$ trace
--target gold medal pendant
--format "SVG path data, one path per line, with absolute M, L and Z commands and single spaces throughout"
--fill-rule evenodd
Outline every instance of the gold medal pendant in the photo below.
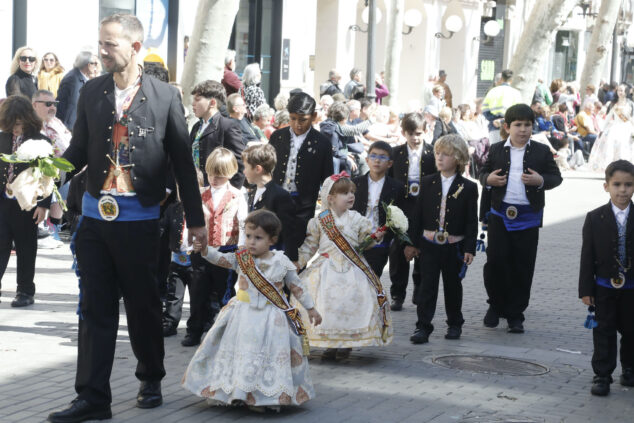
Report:
M 514 220 L 518 215 L 518 209 L 514 206 L 509 206 L 506 210 L 506 217 L 511 220 Z
M 411 182 L 409 186 L 409 193 L 410 195 L 415 197 L 418 196 L 420 190 L 420 186 L 419 183 L 415 182 Z
M 626 279 L 624 274 L 621 272 L 619 272 L 618 277 L 610 279 L 611 284 L 614 288 L 618 289 L 622 288 L 625 284 Z
M 448 240 L 448 236 L 447 235 L 444 231 L 437 231 L 434 236 L 434 240 L 436 244 L 442 245 L 446 244 Z

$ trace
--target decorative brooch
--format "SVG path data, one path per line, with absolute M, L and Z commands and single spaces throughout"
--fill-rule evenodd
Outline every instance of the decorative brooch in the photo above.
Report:
M 458 188 L 454 194 L 451 196 L 455 199 L 457 199 L 459 195 L 462 191 L 464 187 L 464 184 L 460 184 L 458 187 Z
M 128 114 L 124 113 L 120 118 L 118 122 L 120 124 L 127 127 L 132 120 Z

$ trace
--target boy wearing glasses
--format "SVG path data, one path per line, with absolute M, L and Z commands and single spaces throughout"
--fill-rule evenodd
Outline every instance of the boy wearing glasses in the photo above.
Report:
M 610 202 L 588 213 L 583 226 L 581 257 L 579 279 L 579 296 L 585 305 L 595 307 L 595 318 L 597 326 L 593 328 L 593 336 L 594 350 L 592 358 L 592 367 L 595 374 L 591 391 L 592 395 L 605 396 L 609 394 L 612 375 L 617 363 L 617 332 L 621 334 L 620 359 L 622 370 L 620 380 L 621 386 L 634 387 L 634 306 L 634 276 L 631 270 L 633 258 L 632 238 L 631 234 L 634 227 L 634 216 L 631 205 L 634 192 L 634 165 L 626 160 L 619 160 L 609 164 L 605 172 L 604 190 L 610 194 Z
M 401 207 L 401 202 L 404 196 L 403 188 L 399 182 L 386 175 L 393 163 L 392 158 L 392 147 L 384 141 L 377 141 L 370 146 L 366 160 L 370 170 L 366 175 L 357 177 L 352 180 L 357 187 L 353 209 L 368 218 L 372 223 L 372 234 L 386 222 L 386 213 L 381 203 L 389 204 L 393 202 L 396 206 Z M 380 277 L 389 258 L 389 247 L 393 237 L 391 232 L 387 231 L 381 243 L 376 245 L 372 248 L 364 251 L 364 255 L 375 274 Z

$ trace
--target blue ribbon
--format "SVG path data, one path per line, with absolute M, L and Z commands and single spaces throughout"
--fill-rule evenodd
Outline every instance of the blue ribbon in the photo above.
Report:
M 76 313 L 79 317 L 80 320 L 83 320 L 83 316 L 81 312 L 82 288 L 81 290 L 81 276 L 76 254 L 76 238 L 80 227 L 83 220 L 83 214 L 79 219 L 76 229 L 71 238 L 70 247 L 71 252 L 73 257 L 73 263 L 71 267 L 75 272 L 78 279 L 78 286 L 79 290 L 78 299 L 78 304 Z
M 607 288 L 612 289 L 634 289 L 634 279 L 626 278 L 625 284 L 620 288 L 616 288 L 611 284 L 610 279 L 611 278 L 597 277 L 596 280 L 597 285 Z
M 515 219 L 509 219 L 506 215 L 506 210 L 512 205 L 502 202 L 502 211 L 497 211 L 491 206 L 490 213 L 502 218 L 507 231 L 516 231 L 523 230 L 539 226 L 541 222 L 543 214 L 543 209 L 535 212 L 530 205 L 514 205 L 517 208 L 518 214 Z
M 160 205 L 158 204 L 152 206 L 146 207 L 141 204 L 137 196 L 115 196 L 119 209 L 119 215 L 114 221 L 118 222 L 123 221 L 130 221 L 151 220 L 158 219 L 160 214 Z M 91 218 L 104 221 L 99 212 L 98 199 L 85 192 L 82 201 L 82 214 Z
M 591 305 L 591 306 L 588 307 L 588 315 L 585 322 L 584 323 L 584 327 L 587 329 L 593 329 L 597 327 L 598 326 L 598 322 L 596 322 L 595 315 L 595 307 Z

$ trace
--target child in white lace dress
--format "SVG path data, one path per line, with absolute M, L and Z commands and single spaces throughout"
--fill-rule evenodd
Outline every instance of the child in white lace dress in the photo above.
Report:
M 321 194 L 321 213 L 309 221 L 305 241 L 299 250 L 298 268 L 302 268 L 318 251 L 319 257 L 300 275 L 323 318 L 320 328 L 307 328 L 310 345 L 327 348 L 323 358 L 346 358 L 350 353 L 352 347 L 381 346 L 391 343 L 393 335 L 388 307 L 389 301 L 378 278 L 372 271 L 364 257 L 354 250 L 371 233 L 372 224 L 366 217 L 351 209 L 354 203 L 356 185 L 344 173 L 331 176 L 324 181 Z M 381 242 L 383 232 L 375 236 L 376 242 Z
M 278 409 L 282 405 L 298 405 L 314 397 L 314 391 L 308 369 L 307 352 L 303 344 L 303 327 L 296 310 L 289 306 L 283 291 L 284 284 L 307 311 L 304 317 L 317 326 L 321 321 L 321 317 L 314 307 L 314 303 L 297 274 L 295 266 L 281 251 L 269 250 L 275 243 L 281 229 L 281 222 L 272 212 L 259 210 L 249 214 L 245 222 L 246 248 L 235 253 L 221 253 L 212 248 L 205 248 L 194 242 L 194 250 L 200 250 L 205 259 L 216 265 L 235 270 L 239 273 L 237 294 L 220 312 L 217 319 L 189 364 L 182 382 L 184 387 L 199 396 L 206 398 L 213 404 L 231 404 L 242 403 L 260 410 L 263 406 Z

